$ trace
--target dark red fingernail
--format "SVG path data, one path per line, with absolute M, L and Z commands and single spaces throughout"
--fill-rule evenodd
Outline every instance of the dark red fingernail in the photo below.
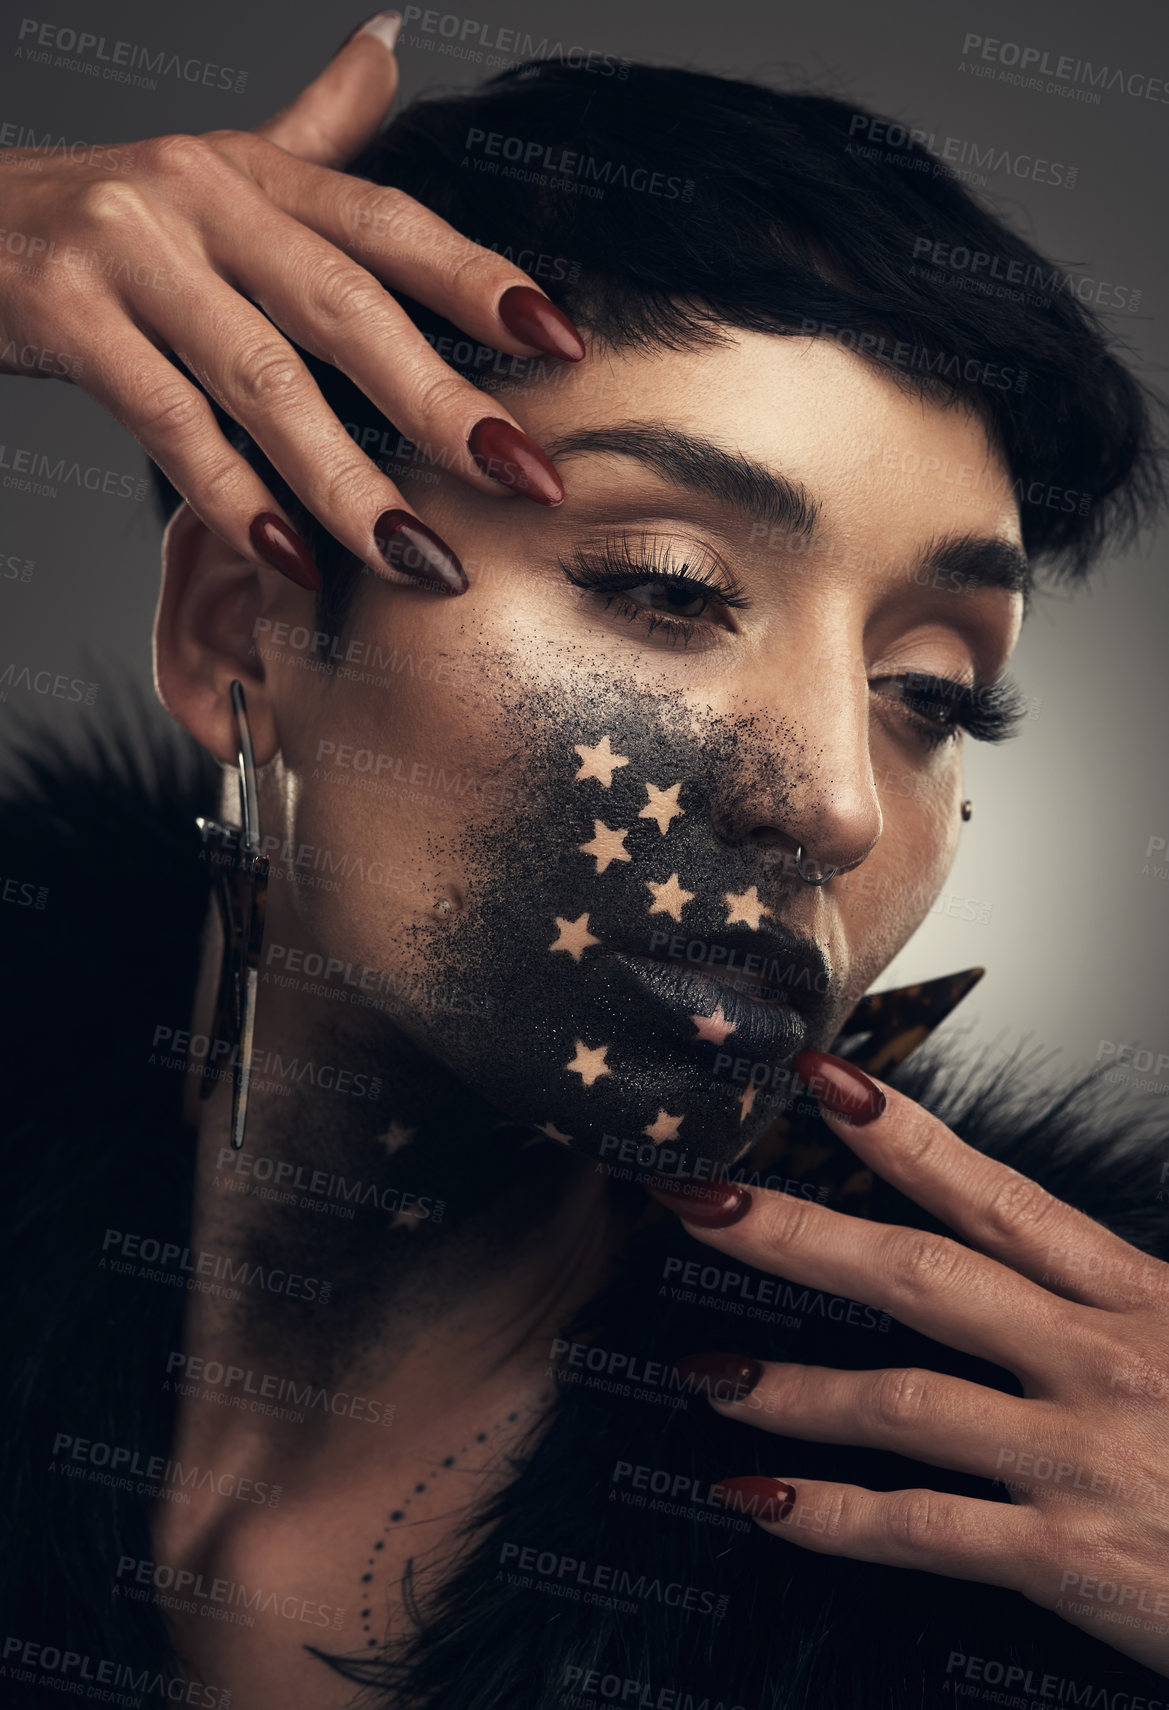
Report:
M 273 511 L 256 514 L 249 527 L 249 538 L 254 552 L 267 564 L 281 573 L 297 585 L 314 592 L 319 591 L 322 585 L 320 575 L 307 548 L 289 524 Z
M 721 1480 L 711 1488 L 710 1494 L 713 1499 L 721 1502 L 732 1511 L 765 1521 L 786 1520 L 792 1512 L 796 1499 L 796 1488 L 784 1481 L 761 1475 L 744 1475 Z
M 584 342 L 568 317 L 542 293 L 531 287 L 517 285 L 510 288 L 503 294 L 497 307 L 499 318 L 516 338 L 552 356 L 569 361 L 579 361 L 587 354 Z
M 458 558 L 438 535 L 412 514 L 400 508 L 384 511 L 374 526 L 374 539 L 378 550 L 389 567 L 436 591 L 456 596 L 465 592 L 469 585 L 467 576 Z
M 526 435 L 502 418 L 485 417 L 475 425 L 468 438 L 468 447 L 477 466 L 482 473 L 541 504 L 555 506 L 563 502 L 565 491 L 553 465 L 540 448 Z
M 858 1125 L 867 1124 L 881 1115 L 886 1107 L 886 1095 L 866 1074 L 853 1064 L 832 1055 L 814 1050 L 804 1050 L 793 1061 L 793 1067 L 825 1109 Z
M 683 1181 L 670 1177 L 658 1177 L 645 1184 L 647 1192 L 688 1222 L 707 1228 L 726 1227 L 740 1220 L 751 1207 L 751 1198 L 747 1189 L 737 1182 Z
M 674 1368 L 687 1383 L 687 1389 L 720 1401 L 740 1401 L 746 1398 L 758 1384 L 764 1373 L 764 1364 L 751 1358 L 723 1352 L 714 1352 L 682 1357 L 674 1362 Z

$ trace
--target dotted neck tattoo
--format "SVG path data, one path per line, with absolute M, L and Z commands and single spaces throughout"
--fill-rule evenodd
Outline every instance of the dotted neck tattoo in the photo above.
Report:
M 463 1444 L 456 1453 L 445 1456 L 434 1468 L 428 1478 L 416 1483 L 410 1495 L 390 1511 L 382 1536 L 373 1543 L 364 1571 L 360 1577 L 362 1630 L 367 1648 L 376 1647 L 381 1641 L 375 1636 L 373 1625 L 372 1588 L 381 1553 L 385 1548 L 386 1537 L 411 1519 L 410 1510 L 415 1500 L 436 1485 L 442 1474 L 454 1468 L 471 1449 L 487 1444 L 507 1427 L 516 1424 L 521 1416 L 521 1410 L 513 1409 L 491 1429 L 477 1432 L 469 1442 Z M 538 1399 L 531 1409 L 534 1414 L 542 1412 L 552 1400 L 552 1392 Z

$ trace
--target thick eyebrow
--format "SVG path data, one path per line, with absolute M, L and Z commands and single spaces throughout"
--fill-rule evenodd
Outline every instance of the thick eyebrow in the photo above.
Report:
M 812 536 L 819 520 L 820 507 L 803 486 L 776 473 L 740 452 L 730 451 L 706 439 L 685 434 L 663 423 L 629 423 L 599 428 L 579 429 L 544 444 L 554 460 L 574 453 L 615 454 L 631 456 L 672 484 L 709 496 L 769 527 L 779 527 L 796 536 Z
M 981 536 L 970 532 L 956 532 L 936 537 L 925 547 L 921 560 L 924 567 L 954 572 L 960 579 L 958 586 L 962 590 L 977 588 L 998 588 L 1030 596 L 1032 580 L 1030 560 L 1021 546 L 1001 538 Z
M 577 453 L 614 454 L 632 457 L 672 484 L 711 497 L 770 528 L 779 527 L 794 537 L 812 537 L 821 521 L 821 505 L 800 482 L 789 479 L 744 454 L 657 422 L 631 422 L 576 430 L 545 442 L 545 448 L 554 460 Z M 917 561 L 924 567 L 956 573 L 955 591 L 967 592 L 975 588 L 996 588 L 1029 594 L 1032 570 L 1026 553 L 1015 542 L 960 531 L 934 537 L 926 544 Z

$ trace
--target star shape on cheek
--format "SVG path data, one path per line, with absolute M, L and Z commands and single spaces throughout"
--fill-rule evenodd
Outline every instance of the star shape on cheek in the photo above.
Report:
M 628 757 L 613 754 L 607 733 L 598 744 L 591 748 L 581 744 L 574 745 L 574 751 L 581 757 L 581 765 L 574 779 L 574 783 L 594 779 L 606 788 L 611 787 L 613 770 L 630 764 Z
M 578 847 L 581 853 L 594 856 L 597 862 L 596 871 L 598 875 L 605 872 L 609 864 L 616 860 L 629 861 L 633 859 L 624 848 L 624 840 L 629 830 L 609 828 L 601 820 L 593 820 L 594 835 L 591 841 Z
M 575 1057 L 566 1066 L 566 1070 L 579 1074 L 585 1086 L 591 1087 L 597 1079 L 603 1075 L 611 1073 L 607 1065 L 606 1059 L 608 1047 L 604 1046 L 593 1048 L 586 1047 L 584 1042 L 578 1039 L 575 1043 Z
M 678 804 L 678 794 L 682 785 L 680 780 L 665 790 L 647 782 L 645 786 L 648 798 L 647 805 L 641 809 L 638 817 L 655 820 L 661 833 L 665 835 L 668 831 L 673 818 L 682 816 L 685 812 Z
M 658 1112 L 653 1122 L 644 1129 L 642 1133 L 656 1144 L 660 1144 L 676 1139 L 683 1119 L 682 1115 L 671 1115 L 662 1108 Z
M 665 883 L 645 882 L 655 900 L 648 910 L 649 913 L 664 912 L 670 915 L 676 922 L 680 922 L 683 908 L 697 894 L 685 890 L 680 884 L 678 875 L 675 871 Z
M 724 900 L 727 905 L 727 919 L 725 924 L 745 923 L 753 930 L 758 930 L 761 917 L 765 915 L 771 917 L 772 911 L 762 904 L 757 892 L 757 887 L 753 884 L 740 894 L 728 892 L 724 894 Z
M 600 939 L 590 933 L 588 929 L 588 913 L 584 912 L 575 921 L 570 921 L 564 917 L 554 917 L 559 936 L 549 947 L 551 951 L 564 951 L 570 954 L 576 963 L 580 962 L 582 954 L 587 947 L 600 943 Z
M 696 1027 L 696 1038 L 721 1046 L 730 1034 L 734 1032 L 734 1024 L 728 1021 L 724 1014 L 720 1002 L 710 1017 L 694 1014 L 689 1017 Z

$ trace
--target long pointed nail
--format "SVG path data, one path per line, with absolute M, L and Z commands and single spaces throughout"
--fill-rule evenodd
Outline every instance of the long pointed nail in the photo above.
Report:
M 584 358 L 586 349 L 583 339 L 567 316 L 542 293 L 531 287 L 517 285 L 510 288 L 503 294 L 497 306 L 498 317 L 516 338 L 554 357 L 575 362 Z
M 457 557 L 441 538 L 412 514 L 402 509 L 390 509 L 381 514 L 374 526 L 374 540 L 380 554 L 390 568 L 422 585 L 449 595 L 466 593 L 469 584 L 466 573 Z
M 751 1195 L 739 1182 L 685 1181 L 666 1176 L 659 1176 L 644 1184 L 647 1192 L 686 1221 L 707 1228 L 726 1227 L 740 1220 L 751 1209 Z
M 792 1066 L 824 1108 L 858 1126 L 867 1124 L 881 1115 L 887 1104 L 884 1092 L 856 1065 L 827 1053 L 806 1049 L 794 1058 Z
M 274 512 L 263 512 L 256 515 L 249 526 L 249 537 L 253 550 L 263 561 L 300 587 L 316 593 L 322 586 L 320 574 L 306 546 L 288 523 Z
M 556 506 L 563 502 L 566 493 L 553 465 L 540 448 L 526 435 L 503 418 L 485 417 L 475 424 L 468 438 L 468 447 L 476 465 L 482 473 L 534 501 L 547 506 Z
M 764 1374 L 764 1364 L 752 1358 L 724 1352 L 714 1352 L 681 1357 L 673 1362 L 675 1371 L 687 1382 L 688 1387 L 716 1400 L 734 1402 L 744 1400 L 757 1386 Z
M 760 1475 L 741 1475 L 720 1480 L 711 1488 L 710 1495 L 734 1512 L 764 1521 L 787 1520 L 794 1507 L 797 1493 L 794 1486 L 777 1478 Z

